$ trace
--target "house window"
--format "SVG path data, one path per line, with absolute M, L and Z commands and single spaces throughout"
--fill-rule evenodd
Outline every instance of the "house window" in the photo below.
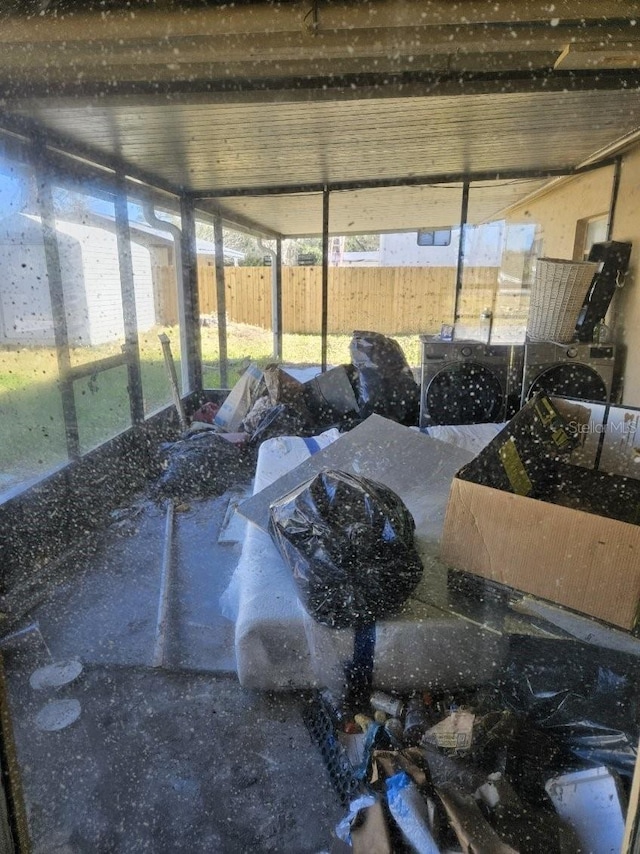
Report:
M 608 215 L 604 214 L 599 216 L 581 219 L 577 221 L 574 245 L 573 259 L 582 261 L 588 259 L 591 248 L 593 244 L 607 241 L 608 224 L 609 222 Z
M 417 244 L 420 246 L 448 246 L 451 242 L 451 228 L 443 228 L 439 229 L 425 229 L 417 231 Z

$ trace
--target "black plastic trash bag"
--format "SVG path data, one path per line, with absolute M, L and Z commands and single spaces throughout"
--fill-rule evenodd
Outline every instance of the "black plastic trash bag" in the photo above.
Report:
M 312 434 L 313 430 L 308 421 L 301 415 L 299 411 L 286 404 L 276 404 L 266 410 L 256 425 L 249 441 L 251 447 L 256 448 L 266 440 L 281 436 L 306 436 Z
M 420 391 L 400 346 L 396 341 L 379 333 L 367 331 L 354 331 L 350 346 L 351 360 L 357 372 L 356 387 L 360 418 L 365 418 L 375 413 L 391 419 L 408 426 L 417 425 L 419 417 Z
M 220 495 L 233 485 L 251 476 L 251 455 L 243 448 L 226 440 L 218 433 L 211 431 L 204 431 L 192 434 L 175 442 L 163 445 L 160 449 L 160 464 L 163 471 L 151 490 L 153 497 L 194 498 Z
M 360 626 L 397 612 L 420 580 L 424 568 L 414 546 L 415 521 L 399 496 L 382 484 L 341 471 L 325 470 L 273 504 L 270 509 L 270 533 L 285 561 L 292 571 L 300 599 L 309 614 L 320 623 L 333 627 Z
M 640 735 L 640 660 L 637 656 L 566 639 L 558 640 L 525 637 L 512 639 L 510 653 L 501 687 L 502 700 L 510 708 L 525 715 L 539 728 L 561 740 L 572 753 L 594 765 L 604 764 L 624 775 L 631 776 L 636 762 L 638 739 Z

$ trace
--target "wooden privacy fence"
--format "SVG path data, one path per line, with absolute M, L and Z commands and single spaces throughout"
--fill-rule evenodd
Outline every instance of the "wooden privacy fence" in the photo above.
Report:
M 350 334 L 355 329 L 371 329 L 387 334 L 412 334 L 438 332 L 442 323 L 453 323 L 456 270 L 450 267 L 372 267 L 364 268 L 330 267 L 328 286 L 328 333 Z M 225 267 L 227 320 L 271 329 L 271 303 L 272 269 L 268 267 Z M 322 268 L 317 266 L 303 267 L 282 267 L 282 307 L 284 332 L 318 334 L 321 328 L 321 304 Z M 491 309 L 495 315 L 501 311 L 521 313 L 526 307 L 519 291 L 505 301 L 506 293 L 498 291 L 498 267 L 465 268 L 459 311 L 462 318 L 477 318 L 486 309 Z M 212 266 L 200 265 L 198 271 L 201 314 L 213 314 L 217 312 L 215 270 Z

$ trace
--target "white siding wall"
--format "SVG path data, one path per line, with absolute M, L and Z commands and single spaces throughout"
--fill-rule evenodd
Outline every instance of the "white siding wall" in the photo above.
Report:
M 119 266 L 116 236 L 112 232 L 84 225 L 57 220 L 57 234 L 65 234 L 73 237 L 79 242 L 81 249 L 80 264 L 68 265 L 63 271 L 63 279 L 65 287 L 65 295 L 84 290 L 86 297 L 86 339 L 74 342 L 86 346 L 92 346 L 124 339 L 124 327 L 121 297 Z
M 46 271 L 43 243 L 24 243 L 11 240 L 0 243 L 0 274 L 2 278 L 0 285 L 0 340 L 10 343 L 29 343 L 54 345 L 53 323 Z
M 119 264 L 116 235 L 112 230 L 57 220 L 57 231 L 69 342 L 76 346 L 92 346 L 124 340 L 124 331 Z M 50 346 L 55 344 L 45 256 L 39 217 L 20 215 L 0 225 L 0 341 Z M 142 332 L 154 326 L 156 321 L 151 258 L 150 251 L 142 244 L 131 242 L 138 328 Z
M 26 215 L 18 215 L 9 221 L 5 220 L 0 226 L 0 274 L 2 278 L 0 285 L 0 340 L 7 342 L 51 346 L 55 343 L 46 261 L 39 218 Z M 82 336 L 86 338 L 86 320 L 87 312 L 84 290 L 73 286 L 74 270 L 82 263 L 80 246 L 77 241 L 65 235 L 59 235 L 59 244 L 69 339 L 73 341 Z

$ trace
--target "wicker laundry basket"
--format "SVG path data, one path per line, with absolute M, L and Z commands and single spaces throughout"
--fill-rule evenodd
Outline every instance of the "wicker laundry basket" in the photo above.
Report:
M 561 343 L 568 343 L 573 339 L 577 320 L 585 298 L 598 267 L 597 262 L 578 262 L 549 258 L 540 258 L 537 262 L 534 282 L 532 287 L 527 327 L 527 338 L 533 341 L 553 341 Z

